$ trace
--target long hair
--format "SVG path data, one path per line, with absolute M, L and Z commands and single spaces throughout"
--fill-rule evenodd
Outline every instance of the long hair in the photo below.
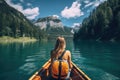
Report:
M 54 56 L 57 57 L 57 55 L 62 53 L 65 49 L 66 47 L 66 43 L 64 38 L 62 37 L 58 37 L 56 41 L 56 42 L 53 52 Z

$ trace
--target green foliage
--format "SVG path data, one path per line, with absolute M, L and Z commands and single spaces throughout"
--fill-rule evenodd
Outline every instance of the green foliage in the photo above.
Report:
M 35 26 L 27 19 L 26 18 L 23 14 L 11 7 L 3 0 L 1 1 L 0 2 L 0 36 L 4 36 L 19 37 L 32 37 L 30 38 L 34 37 L 38 39 L 41 39 L 43 37 L 44 33 L 43 32 L 39 32 L 41 31 L 35 27 L 37 26 Z
M 55 27 L 48 27 L 46 30 L 47 34 L 48 32 L 48 37 L 51 38 L 58 36 L 68 35 L 72 35 L 71 30 L 71 28 L 64 26 L 63 28 L 61 27 L 53 28 Z
M 93 11 L 88 18 L 84 19 L 82 23 L 82 28 L 80 28 L 80 29 L 77 34 L 76 32 L 74 35 L 74 40 L 85 39 L 101 40 L 120 40 L 120 0 L 108 0 L 101 4 L 95 9 Z
M 42 25 L 38 25 L 39 29 L 40 28 L 42 27 L 43 29 L 42 30 L 46 32 L 48 35 L 44 35 L 46 36 L 50 39 L 56 38 L 58 36 L 64 36 L 62 35 L 67 36 L 71 36 L 72 35 L 71 30 L 73 29 L 66 26 L 62 26 L 62 23 L 60 19 L 56 17 L 52 16 L 47 16 L 49 17 L 40 18 L 35 22 L 37 23 L 41 24 L 39 23 L 44 23 L 44 29 Z
M 61 22 L 61 20 L 56 18 L 54 18 L 51 16 L 48 17 L 40 18 L 36 21 L 39 22 L 50 21 L 51 20 L 55 22 Z

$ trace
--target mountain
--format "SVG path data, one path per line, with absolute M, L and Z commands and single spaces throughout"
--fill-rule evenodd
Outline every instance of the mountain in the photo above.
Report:
M 74 25 L 71 32 L 73 33 L 73 34 L 78 32 L 82 25 L 80 23 L 78 24 L 74 24 Z
M 97 8 L 93 10 L 93 13 L 92 11 L 88 18 L 84 19 L 82 23 L 82 26 L 77 33 L 74 34 L 74 40 L 94 40 L 109 41 L 120 41 L 120 0 L 108 0 L 98 6 Z
M 7 4 L 4 0 L 0 0 L 0 36 L 4 36 L 19 37 L 25 37 L 23 36 L 29 37 L 33 37 L 40 38 L 42 34 L 40 31 L 38 31 L 37 27 L 34 26 L 23 14 Z
M 35 23 L 35 25 L 40 27 L 40 29 L 42 29 L 46 30 L 48 27 L 53 28 L 63 28 L 63 25 L 60 19 L 59 19 L 55 16 L 48 16 L 50 17 L 39 18 Z
M 60 19 L 58 17 L 54 16 L 47 16 L 49 17 L 39 18 L 34 24 L 39 27 L 39 29 L 46 31 L 48 34 L 48 35 L 53 36 L 66 35 L 72 35 L 71 30 L 71 28 L 64 26 Z

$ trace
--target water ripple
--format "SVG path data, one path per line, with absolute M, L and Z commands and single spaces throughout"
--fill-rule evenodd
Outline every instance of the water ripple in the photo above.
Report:
M 92 76 L 92 79 L 95 80 L 93 79 L 98 80 L 116 80 L 120 79 L 119 77 L 116 77 L 116 76 L 109 73 L 103 70 L 102 69 L 89 67 L 89 68 L 86 69 L 90 71 L 91 71 L 92 75 L 89 76 Z M 100 77 L 95 77 L 98 76 Z M 93 77 L 93 75 L 94 75 L 94 76 Z
M 36 66 L 34 63 L 26 63 L 20 67 L 19 70 L 21 73 L 31 74 L 32 73 L 36 70 L 37 67 Z
M 27 59 L 24 61 L 28 62 L 32 62 L 36 60 L 34 59 Z

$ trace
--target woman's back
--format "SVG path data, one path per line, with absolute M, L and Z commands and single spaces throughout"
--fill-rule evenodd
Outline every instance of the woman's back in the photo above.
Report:
M 52 75 L 54 73 L 55 75 L 60 76 L 62 74 L 66 74 L 66 71 L 68 75 L 69 71 L 71 71 L 72 66 L 71 61 L 71 54 L 69 50 L 65 50 L 66 46 L 66 43 L 64 38 L 62 37 L 58 37 L 56 43 L 55 47 L 51 52 L 51 65 L 52 65 L 51 69 L 52 71 L 53 69 Z M 61 58 L 61 59 L 67 62 L 67 64 L 66 63 L 61 61 L 55 62 L 56 59 L 57 61 L 60 56 Z M 63 66 L 67 66 L 66 65 L 70 68 L 65 67 L 67 68 L 65 70 Z M 61 56 L 62 54 L 62 57 Z

